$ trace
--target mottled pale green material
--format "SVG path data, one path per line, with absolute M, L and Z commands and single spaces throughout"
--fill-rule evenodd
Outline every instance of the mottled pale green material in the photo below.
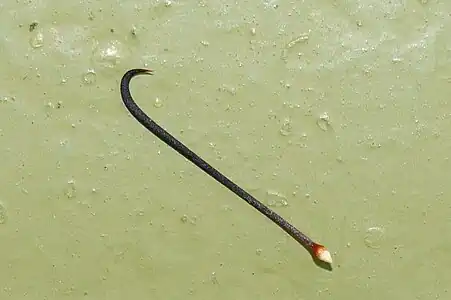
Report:
M 283 1 L 5 1 L 0 2 L 0 160 L 0 299 L 111 299 L 239 299 L 366 299 L 449 299 L 451 289 L 450 186 L 451 112 L 451 2 L 446 0 Z M 119 80 L 127 69 L 146 66 L 155 70 L 155 76 L 138 78 L 132 82 L 132 94 L 147 112 L 184 143 L 332 252 L 335 265 L 332 273 L 316 267 L 307 252 L 280 229 L 163 144 L 128 115 L 119 98 Z

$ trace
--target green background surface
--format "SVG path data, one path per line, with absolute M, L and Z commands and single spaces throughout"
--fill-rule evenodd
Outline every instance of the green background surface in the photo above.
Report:
M 451 141 L 451 2 L 445 0 L 277 1 L 7 1 L 0 2 L 0 156 L 0 299 L 380 299 L 450 299 L 451 281 L 450 153 Z M 127 69 L 146 66 L 157 71 L 154 77 L 140 77 L 132 82 L 132 94 L 147 112 L 166 129 L 239 184 L 331 251 L 335 263 L 332 273 L 317 267 L 305 250 L 272 223 L 154 137 L 128 114 L 119 96 L 119 80 Z

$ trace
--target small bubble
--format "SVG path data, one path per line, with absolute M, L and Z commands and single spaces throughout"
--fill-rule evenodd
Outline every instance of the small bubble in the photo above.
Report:
M 281 135 L 286 136 L 290 135 L 292 131 L 292 124 L 290 119 L 289 118 L 285 118 L 283 122 L 280 131 L 279 131 Z
M 42 47 L 44 43 L 44 36 L 42 32 L 39 32 L 30 38 L 30 43 L 31 47 L 36 49 Z
M 122 45 L 119 41 L 113 40 L 114 41 L 110 41 L 106 44 L 99 47 L 96 51 L 95 56 L 98 63 L 104 67 L 112 68 L 116 66 L 119 62 L 123 55 L 124 50 Z
M 83 83 L 88 84 L 88 85 L 92 84 L 96 82 L 96 73 L 93 69 L 89 69 L 88 71 L 84 73 L 82 77 L 83 81 Z
M 235 87 L 224 85 L 223 85 L 218 88 L 218 91 L 223 92 L 227 92 L 232 95 L 236 95 L 237 89 Z
M 7 219 L 7 214 L 5 205 L 1 202 L 0 203 L 0 225 L 3 224 L 5 224 Z
M 67 185 L 64 192 L 65 196 L 69 199 L 75 198 L 76 197 L 76 193 L 75 182 L 74 180 L 69 180 L 67 183 Z
M 255 36 L 256 34 L 256 28 L 254 27 L 250 29 L 250 32 L 252 36 Z
M 373 141 L 369 143 L 369 147 L 372 149 L 377 149 L 382 147 L 381 144 L 378 143 L 374 141 Z
M 15 97 L 9 96 L 4 96 L 0 98 L 0 103 L 11 103 L 15 102 Z
M 317 121 L 317 124 L 320 129 L 324 131 L 326 131 L 330 128 L 331 124 L 330 125 L 330 120 L 329 116 L 327 112 L 323 112 L 319 117 Z
M 137 34 L 137 29 L 135 25 L 133 25 L 130 31 L 133 37 L 134 35 L 134 38 Z
M 395 56 L 392 58 L 392 62 L 394 63 L 398 63 L 403 61 L 403 59 L 401 57 Z
M 211 275 L 211 280 L 213 284 L 219 284 L 217 277 L 215 272 L 212 272 Z
M 180 218 L 180 219 L 182 223 L 191 223 L 189 224 L 195 225 L 197 221 L 197 217 L 193 217 L 193 218 L 190 217 L 185 214 Z
M 274 207 L 283 207 L 288 206 L 288 204 L 286 196 L 276 191 L 272 190 L 268 190 L 267 193 L 267 202 L 268 206 Z
M 226 205 L 222 206 L 221 210 L 224 211 L 232 211 L 232 208 L 230 206 Z
M 273 111 L 271 110 L 268 114 L 268 119 L 273 120 L 273 119 L 277 119 L 277 114 Z
M 159 97 L 156 97 L 154 103 L 154 107 L 156 108 L 160 108 L 164 105 L 163 104 Z
M 364 242 L 367 247 L 369 248 L 376 249 L 380 248 L 382 240 L 383 240 L 384 236 L 384 230 L 380 227 L 372 227 L 367 229 L 366 234 L 364 238 Z

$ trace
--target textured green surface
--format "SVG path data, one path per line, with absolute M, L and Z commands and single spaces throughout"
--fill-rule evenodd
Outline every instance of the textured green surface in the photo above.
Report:
M 238 4 L 231 1 L 17 1 L 7 0 L 0 3 L 0 68 L 0 182 L 0 299 L 409 299 L 450 299 L 450 189 L 451 105 L 451 1 L 242 1 Z M 159 123 L 219 169 L 333 252 L 334 270 L 330 273 L 315 266 L 305 250 L 262 216 L 175 153 L 129 117 L 119 98 L 118 83 L 126 69 L 145 66 L 156 70 L 156 76 L 136 79 L 132 85 L 132 94 Z

